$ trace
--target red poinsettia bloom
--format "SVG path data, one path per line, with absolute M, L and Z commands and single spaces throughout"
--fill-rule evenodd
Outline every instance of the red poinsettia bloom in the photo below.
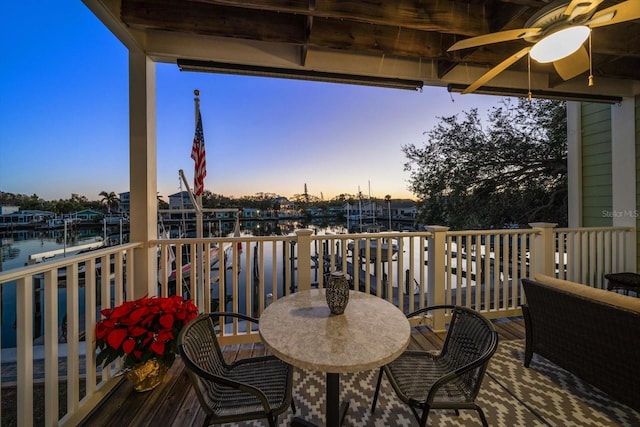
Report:
M 159 317 L 159 323 L 165 328 L 170 328 L 172 327 L 174 322 L 174 318 L 173 314 L 165 314 Z
M 132 301 L 127 301 L 114 308 L 106 308 L 101 311 L 103 319 L 97 323 L 95 329 L 96 346 L 99 353 L 96 361 L 106 366 L 119 357 L 124 357 L 124 363 L 127 368 L 154 358 L 169 367 L 175 358 L 176 341 L 179 331 L 184 325 L 197 316 L 198 310 L 190 300 L 184 300 L 179 295 L 171 297 L 145 297 Z
M 136 340 L 130 337 L 125 340 L 122 345 L 123 349 L 123 350 L 126 354 L 130 354 L 135 348 Z
M 151 344 L 150 346 L 151 350 L 155 352 L 156 354 L 161 355 L 164 353 L 165 347 L 165 343 L 162 341 L 158 341 L 154 340 Z
M 107 341 L 110 347 L 114 349 L 118 349 L 124 340 L 127 336 L 127 332 L 126 329 L 113 329 L 107 337 Z

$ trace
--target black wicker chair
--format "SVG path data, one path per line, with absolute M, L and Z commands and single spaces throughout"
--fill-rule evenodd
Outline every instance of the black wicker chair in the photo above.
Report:
M 384 372 L 400 400 L 409 405 L 420 425 L 425 427 L 430 409 L 448 409 L 455 410 L 457 415 L 459 409 L 472 409 L 478 411 L 483 425 L 488 426 L 483 410 L 475 403 L 488 362 L 497 349 L 498 336 L 492 323 L 478 313 L 468 308 L 448 305 L 442 305 L 421 309 L 410 314 L 407 318 L 425 317 L 429 311 L 444 309 L 451 310 L 452 315 L 442 349 L 438 351 L 407 350 L 398 358 L 380 369 L 371 410 L 374 413 L 382 378 Z
M 207 415 L 204 425 L 216 424 L 266 418 L 271 426 L 277 426 L 277 417 L 291 406 L 295 414 L 295 408 L 292 401 L 292 389 L 293 367 L 273 356 L 265 356 L 240 359 L 231 364 L 225 362 L 217 337 L 217 321 L 224 317 L 232 317 L 258 324 L 258 319 L 236 313 L 216 312 L 201 315 L 187 324 L 180 332 L 178 340 L 178 348 L 201 405 Z

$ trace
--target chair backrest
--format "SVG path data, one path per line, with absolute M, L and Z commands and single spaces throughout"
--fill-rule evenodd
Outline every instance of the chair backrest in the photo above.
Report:
M 178 349 L 195 387 L 198 397 L 206 408 L 210 402 L 202 402 L 207 400 L 204 395 L 211 385 L 209 380 L 202 376 L 208 374 L 221 377 L 224 377 L 230 366 L 225 361 L 217 338 L 214 321 L 215 315 L 211 313 L 209 314 L 202 314 L 190 322 L 181 330 L 178 340 Z
M 460 378 L 470 398 L 475 398 L 481 385 L 482 379 L 490 358 L 496 352 L 498 341 L 498 336 L 492 323 L 487 319 L 475 311 L 464 307 L 454 306 L 452 310 L 452 316 L 448 331 L 439 357 L 440 361 L 454 371 L 461 370 Z

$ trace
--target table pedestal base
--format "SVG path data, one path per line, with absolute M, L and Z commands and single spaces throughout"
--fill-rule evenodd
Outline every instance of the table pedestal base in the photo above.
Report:
M 327 399 L 326 404 L 326 427 L 341 426 L 343 422 L 350 403 L 348 400 L 339 405 L 340 393 L 339 374 L 335 373 L 326 373 L 326 395 Z M 317 427 L 316 425 L 299 417 L 296 417 L 292 420 L 291 427 Z

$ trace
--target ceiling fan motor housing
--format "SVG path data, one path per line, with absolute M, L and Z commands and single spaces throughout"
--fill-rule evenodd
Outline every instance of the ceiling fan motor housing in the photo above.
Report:
M 543 28 L 540 32 L 523 39 L 534 44 L 550 34 L 554 33 L 565 28 L 576 25 L 582 25 L 588 21 L 597 10 L 594 8 L 583 14 L 579 14 L 575 16 L 570 15 L 568 16 L 564 13 L 570 1 L 566 0 L 558 0 L 544 7 L 530 18 L 525 24 L 525 28 Z M 579 6 L 575 8 L 580 11 Z

